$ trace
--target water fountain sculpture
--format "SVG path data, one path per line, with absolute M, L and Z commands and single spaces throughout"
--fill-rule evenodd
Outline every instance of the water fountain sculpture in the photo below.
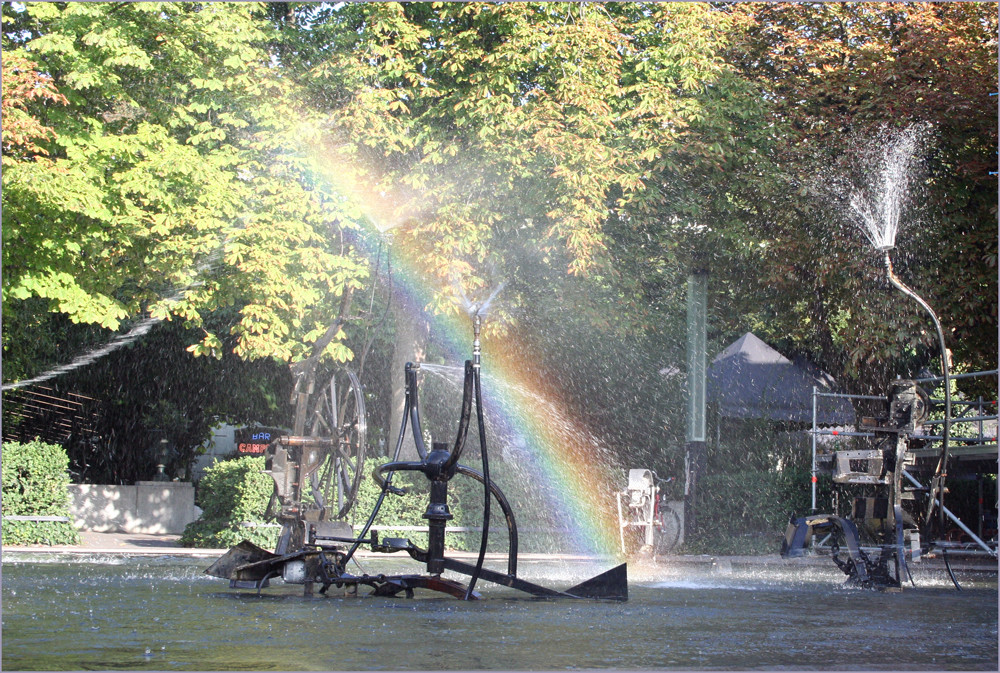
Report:
M 923 127 L 912 127 L 901 133 L 885 152 L 882 169 L 870 195 L 857 190 L 851 194 L 850 207 L 875 251 L 884 256 L 884 267 L 890 284 L 922 307 L 930 317 L 937 332 L 944 393 L 943 428 L 941 437 L 932 437 L 924 430 L 932 400 L 915 380 L 896 380 L 889 385 L 882 417 L 862 418 L 858 433 L 874 435 L 874 448 L 836 451 L 822 471 L 832 474 L 834 483 L 867 485 L 877 495 L 856 498 L 851 519 L 826 513 L 790 519 L 781 548 L 782 557 L 803 556 L 818 532 L 833 540 L 831 555 L 834 562 L 848 577 L 848 583 L 881 590 L 901 588 L 905 579 L 914 580 L 906 561 L 908 543 L 911 560 L 918 560 L 922 551 L 921 532 L 927 545 L 934 533 L 942 534 L 947 517 L 978 543 L 984 552 L 996 559 L 996 549 L 982 541 L 943 504 L 950 459 L 950 433 L 952 421 L 951 379 L 948 353 L 940 320 L 929 304 L 895 274 L 891 259 L 900 215 L 908 194 L 912 162 Z M 877 543 L 877 550 L 864 550 L 856 521 L 862 521 Z M 927 456 L 924 447 L 932 440 L 941 442 L 937 454 Z M 942 549 L 946 567 L 956 588 L 960 588 L 948 562 L 947 549 Z M 839 540 L 847 543 L 848 558 L 839 558 Z
M 914 467 L 908 464 L 908 450 L 911 444 L 922 444 L 924 440 L 921 423 L 927 419 L 928 395 L 911 380 L 893 381 L 887 401 L 888 411 L 884 417 L 863 419 L 862 427 L 874 433 L 879 449 L 838 451 L 828 469 L 832 473 L 834 482 L 842 484 L 864 484 L 876 487 L 880 495 L 857 499 L 854 518 L 882 522 L 875 534 L 881 541 L 879 551 L 869 553 L 862 549 L 861 538 L 858 528 L 852 519 L 828 514 L 819 514 L 798 518 L 793 516 L 787 528 L 781 550 L 782 557 L 802 556 L 815 533 L 828 533 L 834 540 L 831 552 L 832 560 L 848 577 L 849 582 L 865 588 L 890 589 L 899 588 L 906 577 L 911 577 L 906 562 L 906 542 L 919 547 L 919 529 L 911 512 L 903 504 L 915 502 L 915 497 L 921 492 L 904 479 Z M 848 548 L 848 559 L 840 559 L 838 540 L 844 540 Z
M 421 427 L 417 382 L 419 364 L 406 363 L 404 412 L 393 460 L 377 467 L 372 474 L 382 491 L 360 533 L 339 520 L 356 496 L 365 438 L 364 403 L 356 376 L 345 374 L 339 386 L 336 376 L 324 390 L 317 408 L 313 435 L 278 437 L 267 449 L 267 468 L 275 483 L 276 516 L 283 529 L 273 553 L 244 540 L 206 570 L 207 574 L 229 580 L 232 588 L 262 589 L 279 576 L 288 584 L 302 584 L 308 596 L 316 583 L 324 595 L 332 585 L 354 593 L 360 585 L 371 587 L 375 596 L 414 595 L 414 589 L 434 590 L 467 600 L 479 597 L 474 586 L 481 579 L 543 598 L 601 599 L 623 601 L 628 599 L 627 570 L 625 563 L 565 590 L 550 589 L 517 576 L 518 542 L 516 519 L 508 500 L 490 476 L 481 391 L 481 306 L 473 312 L 473 359 L 465 361 L 463 398 L 455 443 L 433 442 L 428 452 Z M 386 496 L 406 492 L 392 485 L 393 474 L 404 471 L 421 472 L 429 482 L 429 504 L 423 516 L 428 520 L 428 542 L 425 550 L 405 538 L 380 538 L 372 526 Z M 474 565 L 446 556 L 445 526 L 452 517 L 448 507 L 448 485 L 456 475 L 472 478 L 484 487 L 483 534 L 477 561 Z M 368 545 L 373 552 L 389 554 L 403 552 L 426 566 L 426 574 L 351 574 L 346 569 L 361 545 Z M 495 499 L 506 523 L 509 542 L 506 573 L 483 567 L 489 531 L 490 505 Z M 483 468 L 481 472 L 460 463 L 472 417 L 473 400 L 476 411 Z M 420 461 L 400 461 L 399 457 L 408 425 L 411 430 Z M 470 578 L 466 585 L 442 574 L 446 571 Z M 303 487 L 308 478 L 311 485 L 311 503 Z M 333 492 L 339 496 L 335 507 L 331 499 Z

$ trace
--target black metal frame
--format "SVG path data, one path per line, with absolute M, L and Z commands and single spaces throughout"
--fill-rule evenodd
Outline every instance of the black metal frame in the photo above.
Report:
M 434 442 L 429 452 L 424 443 L 419 408 L 417 375 L 420 365 L 406 363 L 404 412 L 393 459 L 375 469 L 372 475 L 382 490 L 365 525 L 357 535 L 325 530 L 321 523 L 301 520 L 301 511 L 287 504 L 287 530 L 302 531 L 301 537 L 285 535 L 274 554 L 245 541 L 235 547 L 204 572 L 230 580 L 230 587 L 260 590 L 279 574 L 286 583 L 304 584 L 306 594 L 311 594 L 314 582 L 320 584 L 321 595 L 334 586 L 354 592 L 360 584 L 372 587 L 374 595 L 387 596 L 402 593 L 412 597 L 414 588 L 430 589 L 468 600 L 480 597 L 474 590 L 479 578 L 542 598 L 599 599 L 621 601 L 628 600 L 626 563 L 561 592 L 517 577 L 518 534 L 514 512 L 502 491 L 490 478 L 481 390 L 479 351 L 479 317 L 474 315 L 474 360 L 466 361 L 462 404 L 456 441 L 450 449 L 446 442 Z M 405 538 L 380 539 L 371 527 L 387 494 L 406 492 L 391 484 L 395 472 L 414 471 L 424 474 L 430 487 L 428 507 L 423 515 L 429 524 L 427 549 L 421 549 Z M 484 485 L 483 537 L 476 565 L 445 557 L 446 522 L 452 518 L 447 501 L 449 481 L 457 474 L 469 477 Z M 427 567 L 425 575 L 356 575 L 347 572 L 347 566 L 361 545 L 370 545 L 372 551 L 386 553 L 404 552 Z M 509 543 L 506 574 L 483 568 L 489 526 L 490 504 L 493 499 L 499 505 L 507 526 Z M 473 397 L 475 401 L 484 471 L 480 472 L 460 463 L 471 420 Z M 399 456 L 408 425 L 411 429 L 420 461 L 399 461 Z M 440 576 L 445 570 L 469 576 L 467 585 Z

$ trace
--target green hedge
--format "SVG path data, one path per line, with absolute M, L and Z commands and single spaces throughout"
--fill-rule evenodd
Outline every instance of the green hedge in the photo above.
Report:
M 196 503 L 204 512 L 197 521 L 188 524 L 180 540 L 185 546 L 219 548 L 226 548 L 237 544 L 243 540 L 248 540 L 264 548 L 273 549 L 277 541 L 279 528 L 262 526 L 268 523 L 263 518 L 274 484 L 272 479 L 264 473 L 265 458 L 259 457 L 242 457 L 217 463 L 206 470 L 197 487 Z M 256 527 L 240 526 L 247 523 L 260 525 Z
M 69 460 L 63 447 L 36 440 L 28 443 L 3 443 L 2 450 L 2 512 L 4 519 L 2 526 L 2 544 L 8 545 L 46 544 L 50 545 L 79 544 L 79 536 L 73 525 L 69 507 L 70 499 L 68 487 L 70 483 L 68 470 Z M 9 516 L 57 516 L 70 518 L 71 522 L 52 522 L 10 521 L 5 519 Z
M 197 487 L 196 503 L 204 510 L 201 517 L 187 526 L 180 540 L 185 546 L 217 548 L 230 547 L 245 539 L 268 549 L 274 549 L 280 529 L 262 526 L 275 521 L 264 522 L 263 515 L 273 489 L 273 480 L 264 473 L 265 461 L 264 457 L 243 457 L 221 462 L 207 469 Z M 374 524 L 378 527 L 380 537 L 406 537 L 419 547 L 427 544 L 427 533 L 415 531 L 401 531 L 382 528 L 388 524 L 404 526 L 426 526 L 428 522 L 422 517 L 428 506 L 428 481 L 418 472 L 398 472 L 393 479 L 393 485 L 409 490 L 405 496 L 387 494 Z M 454 518 L 447 525 L 475 527 L 481 525 L 482 486 L 469 478 L 458 476 L 450 482 L 448 505 Z M 365 472 L 356 501 L 347 518 L 352 525 L 362 525 L 367 521 L 381 491 L 370 474 L 373 467 L 389 461 L 384 456 L 366 460 Z M 448 533 L 446 541 L 449 548 L 460 550 L 477 550 L 480 543 L 480 532 Z M 492 540 L 496 544 L 506 544 L 498 506 L 494 503 Z M 261 524 L 261 527 L 245 527 L 241 523 Z

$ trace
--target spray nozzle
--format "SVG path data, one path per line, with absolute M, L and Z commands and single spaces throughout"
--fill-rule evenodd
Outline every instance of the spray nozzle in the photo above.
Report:
M 473 365 L 478 368 L 480 366 L 481 356 L 480 334 L 482 321 L 478 311 L 472 317 L 474 334 L 473 351 Z

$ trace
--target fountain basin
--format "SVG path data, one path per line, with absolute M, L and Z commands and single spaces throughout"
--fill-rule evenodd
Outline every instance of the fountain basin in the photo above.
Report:
M 997 670 L 997 606 L 995 577 L 961 576 L 965 592 L 955 592 L 945 575 L 902 593 L 884 594 L 841 588 L 842 573 L 825 565 L 720 564 L 706 556 L 691 561 L 640 565 L 630 572 L 630 602 L 571 602 L 531 599 L 518 592 L 484 582 L 478 589 L 485 600 L 468 603 L 430 593 L 413 599 L 333 596 L 302 597 L 300 586 L 275 584 L 258 598 L 255 592 L 233 592 L 204 574 L 205 559 L 175 556 L 48 555 L 5 552 L 3 562 L 3 670 L 149 669 L 154 670 L 430 670 L 587 668 L 642 669 L 755 668 Z M 564 589 L 606 564 L 606 560 L 522 559 L 522 576 Z M 378 572 L 403 572 L 412 562 L 379 558 Z M 502 570 L 502 561 L 487 562 Z

